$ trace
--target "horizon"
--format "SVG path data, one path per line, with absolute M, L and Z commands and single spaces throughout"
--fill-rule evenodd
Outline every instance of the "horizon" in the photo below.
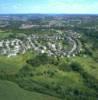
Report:
M 44 1 L 36 0 L 28 0 L 30 1 L 24 0 L 25 1 L 17 0 L 1 0 L 0 3 L 0 14 L 94 14 L 94 15 L 98 14 L 97 8 L 98 6 L 98 0 L 86 0 L 88 1 L 82 0 L 42 0 Z
M 98 15 L 98 14 L 94 14 L 90 13 L 92 14 L 87 13 L 89 14 L 82 13 L 78 14 L 79 13 L 75 14 L 77 13 L 68 13 L 70 14 L 66 13 L 3 13 L 5 14 L 0 13 L 0 15 Z
M 98 15 L 98 14 L 86 13 L 88 14 L 82 13 L 78 13 L 80 14 L 76 13 L 68 13 L 70 14 L 66 13 L 3 13 L 5 14 L 0 13 L 0 15 L 93 15 L 91 16 L 96 15 Z

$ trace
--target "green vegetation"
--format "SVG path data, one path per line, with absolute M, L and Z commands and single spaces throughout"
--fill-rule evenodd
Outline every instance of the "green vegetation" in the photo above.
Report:
M 21 38 L 25 37 L 27 35 L 36 34 L 40 34 L 41 35 L 46 34 L 47 31 L 47 34 L 52 35 L 50 34 L 55 34 L 53 33 L 57 31 L 50 29 L 51 30 L 47 29 L 37 29 L 39 28 L 35 29 L 37 28 L 31 29 L 10 29 L 12 28 L 8 29 L 7 28 L 5 29 L 1 29 L 0 32 L 0 37 L 1 41 L 2 39 L 6 39 L 10 38 L 8 39 L 13 38 L 17 38 L 15 37 Z M 4 30 L 4 31 L 3 32 L 3 30 Z
M 4 81 L 0 80 L 0 99 L 3 100 L 32 100 L 33 97 L 33 100 L 60 100 L 58 99 L 57 98 L 42 94 L 34 92 L 30 92 L 22 89 L 16 84 L 8 81 Z
M 21 38 L 23 38 L 28 35 L 33 34 L 41 34 L 39 35 L 47 34 L 51 35 L 57 32 L 56 30 L 60 29 L 61 31 L 67 33 L 64 31 L 69 30 L 74 31 L 79 33 L 81 36 L 80 40 L 82 44 L 82 51 L 74 57 L 66 57 L 62 58 L 58 57 L 50 57 L 45 54 L 41 54 L 39 55 L 32 51 L 28 51 L 27 53 L 18 55 L 17 56 L 8 58 L 8 57 L 0 55 L 0 100 L 97 100 L 98 98 L 98 31 L 97 29 L 93 29 L 87 28 L 85 27 L 91 27 L 94 25 L 98 27 L 98 22 L 89 22 L 78 24 L 77 23 L 79 22 L 71 21 L 64 23 L 64 19 L 58 21 L 59 23 L 62 22 L 65 26 L 60 27 L 54 25 L 52 28 L 54 29 L 44 28 L 39 28 L 23 29 L 19 29 L 19 26 L 24 22 L 18 21 L 10 21 L 10 26 L 4 28 L 0 28 L 0 40 L 9 38 L 8 39 L 16 37 Z M 34 24 L 40 24 L 38 25 L 44 24 L 44 25 L 48 23 L 48 21 L 53 21 L 50 16 L 46 18 L 48 20 L 44 21 L 40 20 L 42 19 L 36 20 L 30 19 L 31 22 L 34 22 Z M 61 40 L 60 43 L 65 44 Z M 64 48 L 67 48 L 67 43 Z M 76 17 L 75 17 L 75 19 L 81 19 Z M 44 45 L 45 41 L 41 43 Z
M 89 66 L 94 64 L 94 62 L 92 59 L 93 63 L 88 63 L 91 62 L 91 58 L 87 59 L 81 57 L 67 58 L 60 58 L 60 59 L 48 57 L 44 54 L 45 55 L 39 55 L 31 57 L 30 56 L 32 55 L 29 55 L 27 62 L 20 66 L 22 66 L 14 73 L 9 73 L 5 70 L 4 74 L 1 74 L 0 77 L 3 80 L 8 80 L 12 82 L 16 83 L 22 88 L 29 91 L 34 92 L 40 93 L 46 95 L 52 96 L 61 99 L 65 99 L 63 100 L 74 98 L 71 100 L 78 100 L 78 99 L 82 100 L 86 100 L 89 98 L 91 98 L 91 100 L 96 100 L 97 96 L 98 96 L 97 91 L 98 93 L 97 77 L 94 76 L 94 73 L 88 73 L 91 72 L 93 68 L 91 69 L 90 70 Z M 26 54 L 21 58 L 26 57 L 27 57 L 28 53 L 26 56 Z M 13 69 L 9 67 L 8 67 L 9 70 Z M 13 62 L 15 58 L 18 58 L 16 57 L 12 60 Z M 87 68 L 86 64 L 89 64 Z M 84 63 L 80 63 L 83 61 L 84 61 Z M 98 65 L 97 63 L 96 67 Z M 59 64 L 58 62 L 59 59 Z M 38 63 L 33 63 L 36 62 Z M 20 55 L 19 57 L 21 57 Z

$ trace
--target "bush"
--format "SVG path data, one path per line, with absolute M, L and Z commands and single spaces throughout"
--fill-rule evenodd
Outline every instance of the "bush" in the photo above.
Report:
M 74 71 L 81 72 L 82 71 L 81 66 L 80 64 L 76 62 L 73 62 L 70 64 L 70 68 Z

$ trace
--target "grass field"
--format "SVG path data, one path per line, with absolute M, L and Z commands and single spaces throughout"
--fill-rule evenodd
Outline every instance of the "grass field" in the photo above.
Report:
M 81 64 L 82 65 L 84 70 L 91 75 L 97 79 L 98 79 L 98 72 L 97 74 L 98 70 L 98 63 L 92 58 L 88 56 L 86 57 L 74 57 L 70 59 L 70 61 L 74 61 L 75 63 L 75 61 Z
M 3 93 L 0 98 L 4 98 L 1 100 L 6 100 L 6 98 L 8 96 L 10 98 L 14 96 L 18 95 L 18 97 L 14 99 L 19 100 L 21 99 L 28 100 L 32 100 L 31 98 L 35 98 L 33 100 L 43 100 L 52 100 L 52 98 L 51 96 L 64 99 L 65 100 L 71 98 L 71 96 L 73 96 L 73 100 L 79 99 L 78 95 L 82 95 L 85 96 L 86 100 L 88 98 L 94 98 L 90 100 L 96 100 L 96 90 L 98 86 L 96 84 L 96 80 L 98 79 L 97 75 L 98 65 L 92 58 L 88 57 L 88 59 L 84 57 L 82 57 L 76 56 L 78 57 L 64 58 L 60 59 L 59 62 L 55 59 L 54 61 L 53 58 L 48 59 L 47 57 L 42 59 L 42 55 L 40 59 L 40 57 L 36 57 L 36 54 L 32 54 L 31 52 L 27 52 L 27 53 L 23 55 L 19 55 L 15 57 L 8 58 L 4 56 L 0 56 L 0 73 L 1 75 L 3 71 L 5 75 L 8 75 L 8 76 L 9 77 L 5 79 L 12 81 L 10 82 L 6 81 L 0 81 L 0 90 L 2 90 L 1 93 Z M 31 64 L 27 64 L 26 60 L 31 59 Z M 74 62 L 80 64 L 78 65 L 72 65 L 70 64 Z M 13 76 L 14 75 L 18 75 L 14 77 L 15 79 L 13 80 L 9 75 Z M 8 92 L 6 91 L 11 91 L 12 88 L 13 93 Z M 94 84 L 97 86 L 92 87 L 93 84 Z M 12 82 L 14 82 L 18 84 L 16 85 Z M 88 84 L 90 84 L 90 87 L 88 87 Z M 19 88 L 17 85 L 18 85 L 22 88 Z M 53 98 L 53 100 L 56 100 L 56 98 Z M 5 97 L 4 94 L 8 95 Z M 8 100 L 14 100 L 12 99 L 7 99 Z M 37 63 L 32 63 L 33 61 Z M 81 97 L 82 98 L 81 100 L 85 99 Z M 27 93 L 28 95 L 27 97 L 26 95 Z M 34 97 L 32 96 L 34 93 Z M 24 90 L 20 89 L 23 88 Z M 19 93 L 20 95 L 16 94 Z M 86 77 L 84 76 L 85 74 L 86 76 Z M 91 82 L 95 81 L 94 82 L 94 83 Z M 17 88 L 17 89 L 14 88 L 18 87 Z M 42 97 L 39 96 L 43 95 L 42 96 Z
M 19 87 L 17 87 L 19 86 L 14 83 L 8 81 L 4 81 L 0 80 L 0 100 L 60 100 L 54 97 L 42 94 L 34 92 L 30 92 L 22 89 Z
M 30 52 L 28 52 L 22 55 L 18 55 L 14 57 L 9 58 L 5 56 L 0 56 L 0 69 L 1 73 L 2 71 L 6 73 L 7 74 L 14 74 L 18 72 L 20 68 L 21 69 L 26 63 L 26 60 L 29 59 L 35 55 Z

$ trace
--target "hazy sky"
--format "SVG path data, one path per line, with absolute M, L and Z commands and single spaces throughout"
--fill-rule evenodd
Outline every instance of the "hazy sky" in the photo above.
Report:
M 98 14 L 98 0 L 0 0 L 0 13 L 69 13 L 67 14 L 71 13 L 75 13 L 79 14 L 81 13 L 86 14 L 84 13 L 89 14 Z

